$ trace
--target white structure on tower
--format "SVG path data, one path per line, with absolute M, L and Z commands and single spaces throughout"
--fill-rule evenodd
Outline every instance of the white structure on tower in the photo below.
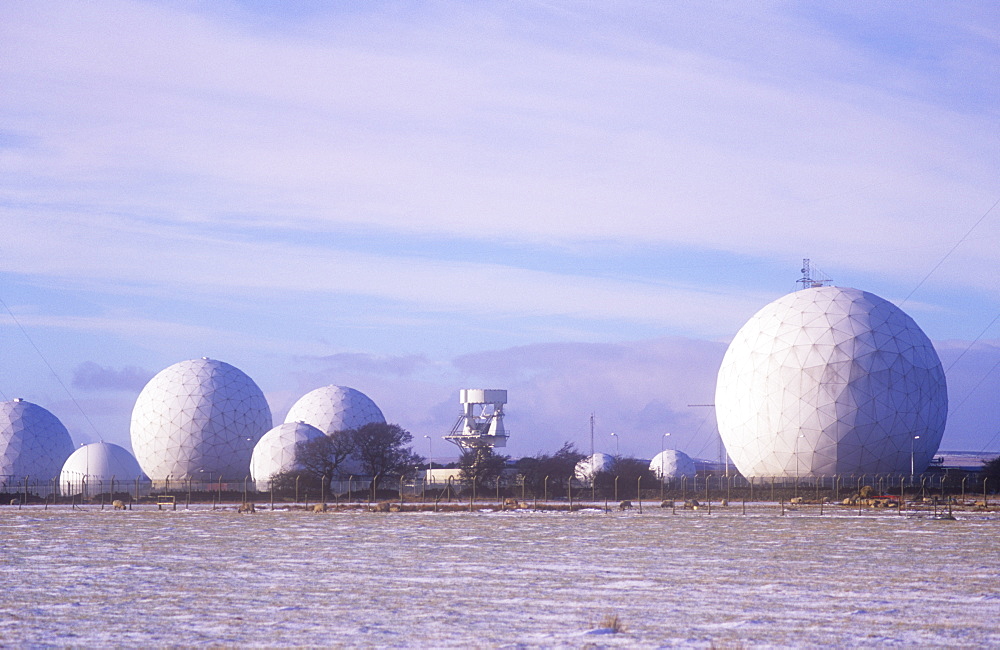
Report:
M 507 391 L 500 389 L 460 389 L 460 402 L 463 406 L 463 412 L 450 433 L 445 439 L 455 444 L 462 450 L 484 448 L 505 447 L 508 435 L 503 424 L 503 407 L 507 401 Z

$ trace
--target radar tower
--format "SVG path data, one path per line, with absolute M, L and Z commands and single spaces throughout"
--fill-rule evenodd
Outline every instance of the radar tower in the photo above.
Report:
M 459 417 L 450 434 L 443 437 L 459 447 L 461 451 L 491 449 L 495 447 L 505 447 L 508 436 L 503 423 L 503 408 L 507 400 L 507 391 L 500 389 L 460 389 L 460 402 L 463 406 L 463 413 Z

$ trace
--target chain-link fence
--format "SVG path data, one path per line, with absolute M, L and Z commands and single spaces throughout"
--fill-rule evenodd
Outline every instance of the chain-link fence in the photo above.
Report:
M 168 479 L 71 477 L 67 480 L 0 476 L 0 503 L 97 503 L 154 501 L 160 497 L 171 497 L 178 503 L 223 503 L 265 501 L 293 503 L 342 503 L 399 500 L 419 501 L 494 500 L 601 502 L 626 499 L 762 501 L 774 502 L 795 500 L 836 502 L 863 497 L 907 500 L 949 496 L 960 500 L 987 498 L 986 482 L 974 474 L 952 475 L 938 472 L 921 475 L 876 474 L 809 477 L 744 477 L 738 474 L 702 473 L 692 477 L 656 479 L 606 476 L 604 481 L 592 484 L 569 477 L 548 477 L 533 481 L 522 475 L 505 475 L 487 484 L 470 485 L 458 480 L 432 483 L 416 477 L 379 477 L 355 476 L 333 480 L 296 477 L 279 485 L 269 481 L 255 481 L 249 476 L 238 478 L 215 477 L 201 481 L 193 478 Z

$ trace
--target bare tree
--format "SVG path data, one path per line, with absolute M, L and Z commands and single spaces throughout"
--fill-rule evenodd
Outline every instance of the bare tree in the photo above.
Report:
M 534 457 L 523 457 L 517 461 L 516 466 L 526 485 L 534 494 L 545 490 L 543 483 L 545 477 L 549 476 L 560 489 L 564 488 L 569 476 L 573 474 L 577 463 L 587 456 L 579 452 L 572 443 L 566 442 L 554 455 L 540 454 Z
M 475 449 L 468 449 L 463 452 L 459 461 L 462 480 L 467 483 L 474 483 L 479 486 L 485 486 L 498 479 L 506 466 L 509 457 L 495 453 L 491 448 L 486 447 Z
M 984 463 L 983 468 L 979 474 L 980 480 L 986 480 L 990 490 L 996 491 L 1000 486 L 1000 456 Z
M 348 430 L 336 432 L 332 435 L 319 437 L 296 443 L 296 462 L 303 474 L 316 478 L 325 477 L 331 479 L 336 476 L 338 470 L 352 453 L 354 449 L 354 440 L 353 431 Z
M 413 469 L 414 466 L 423 462 L 423 457 L 413 453 L 407 445 L 412 441 L 412 434 L 396 424 L 380 423 L 370 423 L 350 432 L 354 456 L 360 463 L 366 474 L 373 476 L 373 489 L 377 489 L 380 481 L 386 475 L 401 474 Z
M 619 496 L 630 498 L 636 496 L 637 480 L 641 477 L 647 486 L 657 485 L 657 478 L 646 462 L 631 457 L 615 457 L 607 470 L 597 472 L 593 479 L 596 488 L 605 494 L 609 494 L 614 489 L 615 479 L 618 479 Z

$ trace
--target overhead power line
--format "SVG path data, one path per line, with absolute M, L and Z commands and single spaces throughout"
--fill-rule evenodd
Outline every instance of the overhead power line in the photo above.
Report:
M 28 342 L 38 355 L 53 376 L 69 397 L 99 439 L 103 439 L 97 428 L 69 389 L 35 343 L 26 330 L 6 303 L 0 297 L 0 304 L 10 316 Z
M 900 307 L 907 302 L 958 248 L 962 244 L 970 237 L 972 233 L 1000 203 L 998 198 L 976 221 L 966 232 L 947 252 L 900 303 Z M 999 313 L 990 323 L 959 355 L 945 370 L 946 375 L 986 333 L 1000 318 Z M 984 381 L 1000 366 L 1000 361 L 991 368 L 954 408 L 950 409 L 950 415 L 954 415 Z M 979 451 L 984 451 L 1000 436 L 999 432 Z
M 965 242 L 972 233 L 1000 203 L 999 198 L 968 230 L 924 277 L 904 299 L 899 306 L 901 307 L 916 293 L 932 274 L 936 272 L 937 270 L 960 245 Z

